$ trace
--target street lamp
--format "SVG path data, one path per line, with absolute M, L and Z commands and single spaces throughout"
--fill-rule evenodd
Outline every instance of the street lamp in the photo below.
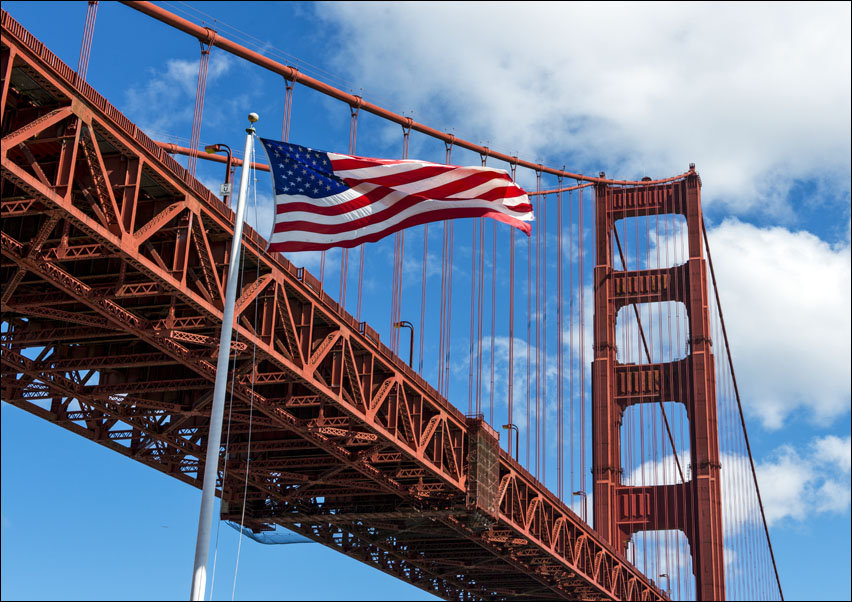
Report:
M 587 495 L 585 491 L 576 491 L 571 494 L 577 496 L 581 496 L 583 499 L 583 511 L 582 513 L 584 522 L 587 522 Z
M 667 595 L 671 595 L 669 593 L 669 584 L 670 586 L 669 578 L 668 574 L 664 573 L 660 573 L 662 574 L 659 574 L 659 578 L 665 578 L 666 580 L 666 587 L 664 591 Z
M 519 460 L 519 429 L 517 425 L 512 423 L 508 424 L 502 425 L 502 428 L 509 431 L 509 439 L 508 443 L 509 453 L 511 449 L 511 430 L 514 430 L 516 434 L 516 452 L 515 457 L 517 463 Z
M 410 368 L 412 366 L 413 350 L 413 341 L 414 331 L 413 324 L 409 321 L 404 321 L 396 322 L 392 325 L 396 328 L 400 328 L 404 327 L 409 328 L 410 332 L 410 345 L 409 364 Z
M 205 153 L 212 154 L 219 152 L 227 152 L 227 158 L 225 181 L 221 189 L 221 193 L 225 203 L 229 204 L 229 201 L 231 193 L 231 181 L 232 159 L 232 153 L 230 147 L 225 144 L 215 144 L 205 146 Z

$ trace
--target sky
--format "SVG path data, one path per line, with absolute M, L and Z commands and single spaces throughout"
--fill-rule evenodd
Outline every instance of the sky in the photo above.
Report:
M 626 179 L 675 176 L 694 162 L 702 177 L 705 218 L 774 549 L 786 599 L 850 600 L 850 135 L 850 5 L 846 3 L 723 4 L 511 3 L 410 4 L 201 2 L 160 4 L 339 88 L 461 138 L 547 165 Z M 2 404 L 2 598 L 7 599 L 174 599 L 188 595 L 200 492 L 10 406 Z M 120 4 L 102 2 L 98 10 L 88 74 L 89 82 L 154 139 L 189 145 L 199 52 L 199 42 Z M 217 537 L 214 597 L 242 599 L 432 599 L 428 594 L 316 544 L 266 546 L 244 539 L 222 524 Z M 280 138 L 283 96 L 282 79 L 215 49 L 211 55 L 201 141 L 241 148 L 246 113 L 259 112 L 259 135 Z M 78 64 L 86 2 L 9 2 L 2 6 L 73 68 Z M 296 87 L 290 141 L 345 153 L 349 127 L 349 107 Z M 373 248 L 365 282 L 366 319 L 385 336 L 388 326 L 387 271 L 393 244 L 386 241 Z M 358 154 L 398 158 L 402 139 L 399 126 L 362 113 L 358 129 Z M 443 144 L 412 134 L 409 156 L 443 162 Z M 270 192 L 258 184 L 259 213 L 247 212 L 263 235 L 269 230 Z M 419 264 L 410 248 L 402 297 L 408 300 L 419 285 Z M 440 228 L 430 238 L 429 283 L 440 282 Z M 469 278 L 470 240 L 459 235 L 457 282 Z M 212 190 L 222 179 L 222 166 L 201 162 L 196 175 Z M 455 344 L 466 346 L 466 300 L 459 294 Z M 466 396 L 467 368 L 454 370 L 450 398 Z M 318 274 L 318 257 L 308 253 L 292 259 Z M 477 154 L 455 151 L 456 164 L 477 164 Z M 535 187 L 534 173 L 518 171 L 520 184 Z M 416 301 L 406 301 L 403 309 L 415 320 Z M 435 383 L 429 354 L 424 375 Z M 498 353 L 508 339 L 498 337 Z

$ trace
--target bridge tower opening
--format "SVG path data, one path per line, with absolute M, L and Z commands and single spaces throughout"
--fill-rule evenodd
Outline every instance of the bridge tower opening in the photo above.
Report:
M 596 185 L 596 263 L 594 279 L 594 358 L 592 366 L 592 407 L 594 503 L 594 528 L 623 555 L 634 533 L 675 529 L 683 532 L 689 542 L 697 600 L 725 600 L 725 589 L 719 447 L 717 427 L 714 358 L 712 351 L 706 266 L 701 241 L 702 212 L 700 197 L 701 181 L 693 167 L 684 179 L 631 187 L 602 183 Z M 684 404 L 689 423 L 689 469 L 682 467 L 683 478 L 672 484 L 635 485 L 624 482 L 621 447 L 621 425 L 626 408 L 639 403 L 658 404 L 671 401 Z M 688 352 L 685 358 L 669 362 L 621 364 L 617 352 L 616 324 L 619 310 L 635 304 L 681 302 L 686 308 L 688 319 Z M 636 270 L 614 269 L 615 222 L 620 219 L 673 214 L 685 216 L 689 255 L 680 266 Z

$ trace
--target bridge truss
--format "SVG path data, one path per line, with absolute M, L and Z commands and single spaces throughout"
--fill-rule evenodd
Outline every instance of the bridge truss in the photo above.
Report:
M 480 418 L 465 417 L 381 343 L 375 330 L 358 322 L 324 292 L 316 278 L 279 255 L 264 253 L 264 240 L 248 227 L 243 238 L 245 266 L 237 307 L 237 337 L 233 345 L 232 422 L 221 488 L 224 518 L 233 518 L 247 484 L 246 526 L 258 531 L 281 525 L 447 599 L 513 598 L 658 600 L 666 596 L 580 518 L 499 447 L 496 433 Z M 235 215 L 156 144 L 4 11 L 2 15 L 2 304 L 6 329 L 2 334 L 2 400 L 192 485 L 200 487 L 228 251 Z

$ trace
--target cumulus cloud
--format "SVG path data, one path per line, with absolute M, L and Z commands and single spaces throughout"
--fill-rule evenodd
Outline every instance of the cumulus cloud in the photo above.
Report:
M 852 327 L 850 300 L 850 246 L 833 246 L 806 232 L 793 232 L 783 228 L 760 228 L 734 220 L 728 220 L 708 232 L 739 385 L 745 410 L 768 428 L 779 428 L 792 413 L 801 412 L 818 425 L 849 411 L 850 389 L 850 355 L 849 334 Z M 721 359 L 721 346 L 717 345 L 717 359 Z
M 850 502 L 849 466 L 850 460 L 850 437 L 827 436 L 814 439 L 806 450 L 802 451 L 788 445 L 780 447 L 768 458 L 758 464 L 757 470 L 767 521 L 771 524 L 787 519 L 800 521 L 810 519 L 814 513 L 827 512 L 842 512 L 849 508 Z
M 822 182 L 826 196 L 848 203 L 850 163 L 850 8 L 848 4 L 710 5 L 556 3 L 491 4 L 485 12 L 478 4 L 365 4 L 329 3 L 321 12 L 341 30 L 339 67 L 365 85 L 366 95 L 388 100 L 394 107 L 415 108 L 419 119 L 476 142 L 488 141 L 491 147 L 592 172 L 598 168 L 627 177 L 676 174 L 693 160 L 712 187 L 705 191 L 706 200 L 726 202 L 731 211 L 757 210 L 776 216 L 791 216 L 786 196 L 795 180 Z

